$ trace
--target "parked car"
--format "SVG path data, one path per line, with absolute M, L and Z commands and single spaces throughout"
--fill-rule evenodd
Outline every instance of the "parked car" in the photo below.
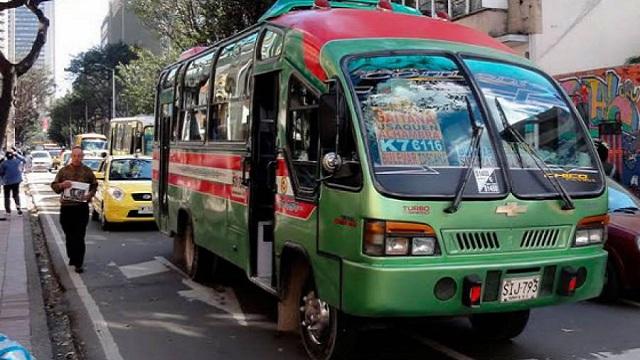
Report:
M 57 148 L 53 149 L 48 149 L 45 151 L 49 152 L 50 156 L 51 156 L 52 164 L 51 168 L 56 170 L 63 166 L 62 159 L 61 160 L 63 150 L 60 148 Z
M 619 297 L 623 290 L 640 289 L 640 200 L 615 181 L 608 180 L 610 223 L 608 227 L 608 238 L 605 247 L 609 254 L 606 272 L 606 279 L 604 288 L 600 298 L 607 301 L 612 301 Z
M 100 220 L 102 229 L 107 231 L 113 223 L 138 222 L 150 222 L 154 221 L 153 213 L 151 176 L 152 172 L 152 161 L 150 157 L 129 155 L 127 156 L 117 156 L 109 157 L 103 161 L 96 176 L 99 182 L 98 190 L 92 202 L 93 207 L 92 216 L 93 220 Z
M 32 159 L 31 162 L 31 171 L 48 171 L 52 168 L 53 162 L 50 153 L 46 151 L 32 151 L 30 155 Z
M 97 173 L 102 163 L 105 159 L 103 157 L 97 156 L 86 156 L 86 154 L 82 162 L 82 163 L 88 167 L 95 173 Z
M 62 162 L 60 167 L 63 167 L 69 164 L 70 164 L 71 156 L 71 151 L 69 150 L 65 150 L 62 154 Z

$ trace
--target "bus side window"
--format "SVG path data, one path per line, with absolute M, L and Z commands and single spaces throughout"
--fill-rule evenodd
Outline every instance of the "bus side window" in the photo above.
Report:
M 215 141 L 244 141 L 248 138 L 251 101 L 250 92 L 247 91 L 252 73 L 252 64 L 257 37 L 257 32 L 226 46 L 221 52 L 216 64 L 216 68 L 212 104 L 210 110 L 212 115 L 209 130 L 209 139 Z
M 260 43 L 259 60 L 267 60 L 279 57 L 282 52 L 283 44 L 283 36 L 279 33 L 271 30 L 267 30 L 264 34 Z
M 296 181 L 298 192 L 309 193 L 315 192 L 318 169 L 318 151 L 319 147 L 318 126 L 318 97 L 300 81 L 292 77 L 289 84 L 289 88 L 287 136 L 287 141 L 293 168 L 293 175 Z
M 183 106 L 181 110 L 181 117 L 183 120 L 181 138 L 182 141 L 204 141 L 205 137 L 207 121 L 207 101 L 210 85 L 210 77 L 212 66 L 214 51 L 207 54 L 191 62 L 188 66 L 186 72 L 183 91 Z

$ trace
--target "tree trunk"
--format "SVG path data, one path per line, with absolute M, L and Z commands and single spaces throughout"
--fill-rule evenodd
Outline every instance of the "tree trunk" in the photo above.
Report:
M 7 127 L 9 123 L 13 102 L 16 79 L 27 72 L 33 65 L 38 58 L 41 51 L 46 41 L 47 33 L 49 25 L 49 21 L 38 7 L 43 2 L 49 0 L 11 0 L 7 2 L 0 3 L 0 12 L 6 10 L 26 6 L 38 19 L 39 23 L 39 27 L 36 38 L 28 55 L 17 64 L 11 63 L 4 54 L 0 52 L 0 74 L 2 77 L 2 92 L 0 96 L 0 144 L 4 144 Z

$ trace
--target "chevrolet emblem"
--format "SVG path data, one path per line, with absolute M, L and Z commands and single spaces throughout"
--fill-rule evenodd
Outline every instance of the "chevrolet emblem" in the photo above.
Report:
M 496 211 L 497 214 L 504 214 L 508 217 L 514 217 L 527 212 L 527 206 L 521 206 L 516 203 L 508 203 L 508 204 L 501 206 L 498 207 Z

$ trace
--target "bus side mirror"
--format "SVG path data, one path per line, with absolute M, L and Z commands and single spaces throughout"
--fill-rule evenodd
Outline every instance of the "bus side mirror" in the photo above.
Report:
M 336 145 L 338 133 L 338 129 L 340 125 L 342 112 L 340 106 L 344 103 L 340 101 L 342 95 L 341 86 L 337 79 L 332 79 L 328 81 L 328 89 L 327 93 L 322 94 L 319 100 L 319 135 L 321 146 L 321 148 L 337 150 Z

